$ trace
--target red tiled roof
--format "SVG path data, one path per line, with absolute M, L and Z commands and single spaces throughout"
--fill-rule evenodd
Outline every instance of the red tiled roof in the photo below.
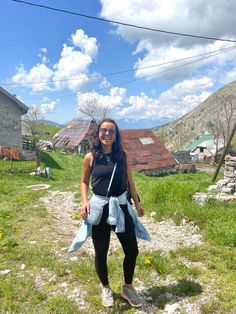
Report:
M 136 171 L 149 171 L 158 169 L 169 168 L 173 167 L 176 163 L 175 159 L 164 145 L 160 141 L 154 134 L 151 130 L 147 129 L 132 129 L 130 130 L 121 130 L 122 143 L 125 150 L 126 150 L 130 160 L 132 169 Z M 144 142 L 147 142 L 147 144 L 143 144 L 140 139 L 143 139 Z

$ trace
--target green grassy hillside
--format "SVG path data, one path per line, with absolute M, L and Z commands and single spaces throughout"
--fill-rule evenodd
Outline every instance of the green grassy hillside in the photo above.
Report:
M 45 123 L 40 123 L 38 126 L 38 130 L 40 135 L 40 139 L 51 140 L 52 138 L 61 128 L 56 126 L 44 124 Z
M 86 253 L 77 252 L 73 256 L 79 258 L 74 262 L 70 255 L 66 253 L 66 249 L 70 243 L 56 227 L 64 222 L 57 217 L 53 217 L 39 199 L 50 192 L 75 192 L 75 200 L 78 205 L 80 200 L 79 185 L 81 176 L 82 158 L 76 155 L 57 152 L 43 154 L 42 159 L 45 166 L 49 166 L 53 171 L 50 179 L 31 176 L 27 174 L 14 174 L 0 173 L 0 275 L 1 279 L 0 292 L 0 313 L 65 313 L 69 314 L 82 313 L 98 313 L 102 310 L 100 299 L 100 286 L 94 270 L 93 257 Z M 140 282 L 147 287 L 152 300 L 150 304 L 156 307 L 155 313 L 163 313 L 163 309 L 167 303 L 172 303 L 184 298 L 193 303 L 200 299 L 205 285 L 210 288 L 209 298 L 205 300 L 201 306 L 201 313 L 236 313 L 236 205 L 232 203 L 227 204 L 210 201 L 203 206 L 196 205 L 191 196 L 198 191 L 204 191 L 211 182 L 211 175 L 198 172 L 189 174 L 179 174 L 160 178 L 150 177 L 135 173 L 134 178 L 147 216 L 154 212 L 156 221 L 164 221 L 171 218 L 178 224 L 184 219 L 199 227 L 199 233 L 204 237 L 204 244 L 193 247 L 186 247 L 165 253 L 164 251 L 156 250 L 145 252 L 140 251 L 137 263 L 135 286 Z M 105 313 L 135 313 L 131 308 L 119 298 L 118 294 L 122 280 L 122 251 L 118 250 L 109 254 L 109 265 L 112 287 L 115 292 L 116 300 L 114 308 L 108 309 Z M 51 185 L 50 190 L 32 191 L 26 186 L 39 183 L 46 183 Z M 88 306 L 84 308 L 76 303 L 76 299 L 68 296 L 69 291 L 72 296 L 76 288 Z M 61 200 L 61 212 L 66 211 L 66 204 Z M 173 297 L 168 300 L 167 293 Z M 170 285 L 165 284 L 170 281 Z

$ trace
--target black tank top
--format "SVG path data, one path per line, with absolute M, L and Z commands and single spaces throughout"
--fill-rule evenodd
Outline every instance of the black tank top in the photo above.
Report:
M 108 187 L 111 177 L 114 166 L 114 162 L 111 158 L 111 154 L 106 154 L 99 159 L 94 158 L 92 166 L 92 177 L 91 181 L 93 193 L 102 196 L 106 196 Z M 121 161 L 117 162 L 117 167 L 113 179 L 110 190 L 109 196 L 118 196 L 126 191 L 126 171 L 125 160 L 123 157 Z

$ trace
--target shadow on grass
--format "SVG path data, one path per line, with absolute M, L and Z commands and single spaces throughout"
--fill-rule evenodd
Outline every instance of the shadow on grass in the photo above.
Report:
M 52 168 L 53 169 L 63 170 L 63 169 L 50 155 L 46 152 L 42 152 L 41 155 L 41 159 L 44 164 L 48 167 Z
M 176 302 L 176 299 L 183 298 L 191 296 L 195 296 L 201 294 L 203 290 L 202 291 L 202 286 L 198 283 L 191 280 L 184 279 L 175 284 L 171 284 L 167 286 L 157 287 L 159 286 L 154 286 L 148 289 L 147 292 L 152 298 L 153 299 L 152 303 L 157 307 L 161 309 L 163 309 L 167 303 L 170 303 L 171 301 Z
M 198 295 L 202 293 L 202 286 L 198 283 L 191 280 L 184 279 L 175 284 L 171 284 L 167 286 L 160 286 L 162 287 L 154 286 L 151 287 L 145 291 L 145 296 L 151 296 L 153 301 L 146 301 L 144 296 L 144 304 L 143 309 L 149 306 L 153 306 L 157 309 L 164 309 L 167 303 L 175 303 L 179 300 L 187 297 L 194 296 Z M 114 307 L 107 313 L 120 313 L 118 314 L 127 313 L 125 312 L 132 307 L 117 293 L 113 293 L 114 297 L 115 303 Z M 140 310 L 143 308 L 141 306 Z M 140 295 L 142 296 L 142 292 Z

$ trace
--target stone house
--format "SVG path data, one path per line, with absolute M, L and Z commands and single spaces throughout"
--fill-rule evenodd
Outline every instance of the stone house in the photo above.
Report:
M 27 113 L 29 108 L 22 102 L 13 95 L 1 87 L 0 88 L 0 147 L 12 147 L 16 148 L 20 151 L 22 151 L 22 131 L 21 116 Z

